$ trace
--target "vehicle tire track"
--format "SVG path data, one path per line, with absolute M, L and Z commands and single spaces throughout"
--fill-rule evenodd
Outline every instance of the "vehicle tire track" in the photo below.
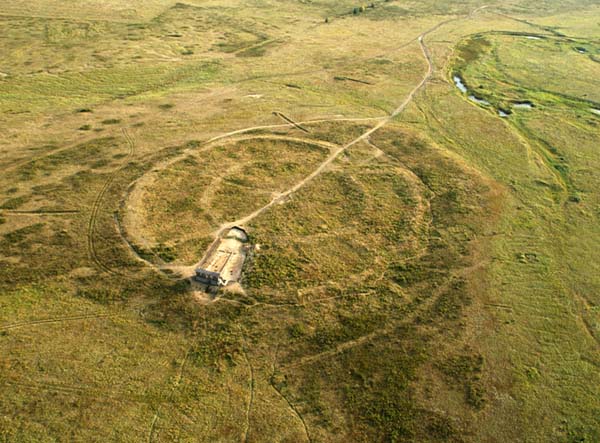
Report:
M 313 443 L 309 433 L 307 424 L 304 418 L 297 408 L 287 397 L 277 385 L 275 382 L 275 377 L 276 369 L 274 364 L 271 376 L 269 379 L 269 384 L 273 389 L 287 404 L 289 409 L 292 413 L 300 422 L 302 426 L 304 434 L 308 443 Z
M 347 350 L 363 344 L 371 340 L 376 337 L 385 335 L 393 330 L 393 328 L 386 327 L 352 340 L 346 341 L 331 349 L 323 352 L 303 357 L 281 369 L 285 370 L 293 369 L 310 364 L 315 362 L 341 353 Z
M 17 380 L 2 380 L 0 385 L 9 386 L 36 391 L 48 391 L 65 394 L 81 396 L 88 398 L 93 397 L 94 401 L 107 402 L 112 400 L 141 405 L 149 405 L 149 400 L 142 395 L 137 395 L 122 391 L 114 391 L 102 388 L 89 387 L 46 382 L 24 382 Z
M 248 357 L 247 350 L 247 345 L 245 336 L 242 333 L 242 352 L 247 365 L 249 370 L 250 380 L 249 387 L 250 391 L 245 417 L 245 421 L 243 437 L 243 442 L 246 443 L 248 442 L 248 438 L 250 426 L 250 417 L 254 401 L 255 393 L 255 377 L 254 368 Z
M 405 99 L 394 109 L 392 113 L 384 117 L 372 118 L 314 120 L 305 122 L 293 122 L 282 125 L 268 125 L 258 126 L 232 131 L 212 138 L 204 143 L 205 148 L 213 142 L 239 134 L 256 130 L 298 126 L 303 124 L 334 121 L 362 121 L 373 120 L 378 122 L 377 124 L 353 140 L 335 150 L 310 174 L 290 188 L 274 197 L 269 203 L 249 214 L 232 222 L 223 223 L 211 234 L 217 241 L 222 234 L 233 227 L 246 225 L 254 219 L 276 204 L 282 202 L 318 176 L 345 151 L 352 146 L 364 140 L 387 124 L 402 112 L 413 100 L 415 96 L 426 84 L 432 77 L 434 70 L 434 63 L 428 47 L 424 42 L 424 38 L 446 24 L 458 20 L 471 18 L 478 12 L 488 7 L 487 5 L 475 9 L 465 16 L 461 16 L 443 21 L 424 31 L 416 38 L 418 42 L 427 65 L 427 69 L 422 79 L 409 93 Z M 173 163 L 169 161 L 165 167 Z
M 3 167 L 3 171 L 6 172 L 12 171 L 26 165 L 43 159 L 48 157 L 76 147 L 84 143 L 92 141 L 94 139 L 91 137 L 87 137 L 65 146 L 49 150 L 35 157 L 22 159 L 16 161 Z M 0 13 L 0 18 L 2 15 Z
M 296 137 L 274 134 L 250 134 L 237 137 L 228 136 L 224 143 L 228 144 L 251 140 L 265 140 L 284 141 L 307 144 L 321 147 L 326 149 L 330 152 L 340 148 L 340 145 L 331 142 L 320 140 L 315 140 L 303 137 Z M 197 155 L 211 148 L 213 144 L 222 138 L 214 138 L 204 143 L 202 147 L 190 149 L 175 157 L 166 160 L 156 165 L 150 173 L 146 174 L 133 182 L 137 184 L 138 190 L 145 188 L 147 185 L 143 179 L 149 180 L 151 176 L 148 174 L 155 174 L 167 168 L 190 155 Z M 127 238 L 125 229 L 118 219 L 118 229 L 124 242 L 134 253 L 138 259 L 159 272 L 170 267 L 159 266 L 141 257 L 136 253 L 131 242 Z M 180 243 L 198 238 L 198 233 L 190 233 L 179 238 Z M 144 238 L 142 242 L 150 244 L 154 241 Z M 278 125 L 278 127 L 286 127 L 291 125 Z M 138 234 L 138 242 L 143 237 Z M 235 134 L 243 134 L 238 131 L 234 131 Z M 125 200 L 129 199 L 131 195 L 128 195 Z
M 133 155 L 135 148 L 135 144 L 128 132 L 126 128 L 122 128 L 122 132 L 129 148 L 129 151 L 121 166 L 112 172 L 97 195 L 93 203 L 88 224 L 87 237 L 88 255 L 98 268 L 110 274 L 117 275 L 122 275 L 122 273 L 115 270 L 103 263 L 97 251 L 95 236 L 98 218 L 102 205 L 103 198 L 109 189 L 117 175 L 125 166 Z
M 292 369 L 307 365 L 339 354 L 345 351 L 366 343 L 375 338 L 391 334 L 397 326 L 405 325 L 413 321 L 435 303 L 445 290 L 449 288 L 456 278 L 461 278 L 483 267 L 488 262 L 480 260 L 476 261 L 471 265 L 460 269 L 454 272 L 447 277 L 447 281 L 440 286 L 436 288 L 435 293 L 422 303 L 415 307 L 415 310 L 411 312 L 404 318 L 393 325 L 384 327 L 367 334 L 339 344 L 331 349 L 315 354 L 302 357 L 295 361 L 283 367 L 282 370 Z
M 183 373 L 191 351 L 191 348 L 188 348 L 186 352 L 183 360 L 177 375 L 177 377 L 169 394 L 168 399 L 169 401 L 172 400 L 173 395 L 180 383 L 183 377 Z M 161 406 L 159 405 L 156 410 L 152 420 L 150 426 L 148 433 L 147 442 L 151 443 L 153 438 L 157 423 L 160 417 Z
M 0 214 L 5 215 L 16 215 L 33 216 L 40 215 L 38 216 L 50 215 L 48 216 L 57 215 L 71 215 L 76 214 L 80 212 L 79 210 L 28 210 L 30 211 L 24 210 L 0 210 Z
M 205 144 L 208 144 L 218 140 L 231 137 L 231 136 L 264 129 L 275 129 L 289 127 L 293 127 L 293 123 L 288 123 L 284 124 L 263 125 L 244 128 L 228 132 L 214 137 L 206 141 Z M 385 119 L 385 115 L 380 117 L 368 117 L 362 118 L 358 117 L 354 118 L 341 118 L 319 119 L 297 122 L 297 124 L 302 125 L 336 122 L 351 122 L 374 121 Z
M 28 326 L 34 326 L 43 324 L 54 323 L 58 323 L 72 321 L 100 318 L 117 317 L 119 314 L 81 314 L 83 315 L 64 317 L 60 317 L 44 319 L 27 321 L 19 322 L 0 326 L 0 331 L 4 331 Z
M 147 443 L 151 443 L 153 436 L 155 427 L 159 417 L 159 410 L 158 408 L 152 420 L 151 424 L 147 441 L 149 442 Z
M 315 170 L 309 175 L 290 188 L 273 199 L 267 204 L 248 215 L 235 221 L 223 224 L 214 234 L 217 238 L 224 232 L 234 226 L 242 226 L 247 224 L 277 203 L 282 201 L 299 190 L 319 175 L 344 152 L 352 146 L 364 140 L 387 124 L 402 112 L 411 103 L 415 96 L 426 84 L 432 77 L 434 70 L 434 61 L 428 48 L 423 39 L 428 35 L 434 32 L 444 25 L 451 22 L 467 18 L 471 18 L 478 12 L 489 6 L 482 6 L 471 11 L 468 15 L 446 20 L 439 23 L 420 34 L 417 39 L 426 62 L 427 62 L 427 69 L 422 79 L 409 93 L 405 99 L 395 108 L 391 114 L 379 120 L 376 125 L 353 140 L 342 146 L 335 151 Z

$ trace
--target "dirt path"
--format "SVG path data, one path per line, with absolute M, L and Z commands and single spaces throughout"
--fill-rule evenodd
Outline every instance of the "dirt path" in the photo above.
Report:
M 205 142 L 202 150 L 208 149 L 213 142 L 256 130 L 281 128 L 325 122 L 346 121 L 377 121 L 377 124 L 353 140 L 342 146 L 336 146 L 330 154 L 314 171 L 287 190 L 274 196 L 270 202 L 247 215 L 233 221 L 221 224 L 212 234 L 216 241 L 226 232 L 234 226 L 246 225 L 270 208 L 276 204 L 282 203 L 290 196 L 298 191 L 328 168 L 339 156 L 349 148 L 362 141 L 368 140 L 369 136 L 382 128 L 401 113 L 413 100 L 415 96 L 427 83 L 432 77 L 434 70 L 434 63 L 429 50 L 424 41 L 425 37 L 434 32 L 447 23 L 471 18 L 478 12 L 489 6 L 482 6 L 473 10 L 467 15 L 445 20 L 426 30 L 416 37 L 427 65 L 427 69 L 421 80 L 409 93 L 406 97 L 388 116 L 371 118 L 341 118 L 317 120 L 311 120 L 303 122 L 290 122 L 286 124 L 256 126 L 228 132 L 212 138 Z M 154 171 L 164 169 L 189 153 L 187 151 L 179 156 L 166 162 L 154 169 Z M 189 271 L 194 266 L 177 266 L 177 270 Z M 315 144 L 327 143 L 319 140 L 305 140 Z M 263 135 L 264 139 L 269 137 L 274 139 L 276 136 Z M 152 267 L 156 266 L 147 261 Z M 198 263 L 202 262 L 203 256 Z
M 242 135 L 243 133 L 254 130 L 256 128 L 246 128 L 208 140 L 201 148 L 191 148 L 176 156 L 156 165 L 151 171 L 133 182 L 134 186 L 131 194 L 124 200 L 135 202 L 130 205 L 137 208 L 145 196 L 145 189 L 152 184 L 157 173 L 166 169 L 191 154 L 196 155 L 211 149 L 213 143 L 226 138 L 223 143 L 229 144 L 251 140 L 264 140 L 285 141 L 308 144 L 322 147 L 330 151 L 339 149 L 340 145 L 325 141 L 301 137 L 296 137 L 284 135 L 268 134 Z M 129 239 L 135 244 L 149 249 L 154 241 L 143 236 L 143 230 L 139 225 L 144 217 L 131 215 L 135 212 L 130 209 L 124 220 L 117 220 L 118 230 L 122 239 L 137 258 L 146 264 L 156 269 L 169 270 L 184 275 L 193 274 L 194 266 L 164 265 L 158 267 L 151 262 L 139 256 L 135 251 Z M 194 233 L 181 237 L 179 241 L 184 242 L 198 238 L 198 234 Z M 207 198 L 209 194 L 208 190 L 202 198 Z M 277 125 L 277 127 L 286 127 L 292 125 Z M 241 137 L 232 137 L 241 133 Z
M 294 127 L 293 123 L 284 123 L 286 124 L 263 125 L 244 128 L 228 132 L 214 137 L 206 141 L 205 144 L 207 144 L 236 135 L 263 129 L 273 129 L 289 127 Z M 306 125 L 319 123 L 338 122 L 350 122 L 373 121 L 381 120 L 387 118 L 385 115 L 381 117 L 347 118 L 343 117 L 339 118 L 329 118 L 309 120 L 294 123 L 302 125 Z
M 279 350 L 279 345 L 277 345 L 273 358 L 272 366 L 271 370 L 271 374 L 269 378 L 269 384 L 273 390 L 277 393 L 280 398 L 284 400 L 288 408 L 291 415 L 297 418 L 301 425 L 305 438 L 308 443 L 313 443 L 309 433 L 307 424 L 303 416 L 298 409 L 283 392 L 280 386 L 276 382 L 275 377 L 278 370 L 277 366 L 276 366 L 278 350 Z
M 383 127 L 404 110 L 413 99 L 416 94 L 422 89 L 433 74 L 433 62 L 428 49 L 423 40 L 426 35 L 434 31 L 449 21 L 445 21 L 422 33 L 418 38 L 419 43 L 427 64 L 427 71 L 422 79 L 409 93 L 403 102 L 388 116 L 380 120 L 376 125 L 353 140 L 337 149 L 309 175 L 297 183 L 292 187 L 275 197 L 267 204 L 242 218 L 221 225 L 213 234 L 217 238 L 221 236 L 224 232 L 233 227 L 246 225 L 275 204 L 282 202 L 292 194 L 298 191 L 320 174 L 345 151 L 352 146 L 368 138 L 369 136 Z
M 471 11 L 467 16 L 450 19 L 441 22 L 420 34 L 417 38 L 427 65 L 427 70 L 421 81 L 411 90 L 403 102 L 388 116 L 381 119 L 375 126 L 348 143 L 340 147 L 335 151 L 314 171 L 291 188 L 272 199 L 269 203 L 244 217 L 221 225 L 218 230 L 212 234 L 218 238 L 227 230 L 238 225 L 246 225 L 265 211 L 274 205 L 283 201 L 292 194 L 296 192 L 322 173 L 331 163 L 350 147 L 364 140 L 387 124 L 402 112 L 410 104 L 414 97 L 426 84 L 430 79 L 433 74 L 434 70 L 433 60 L 424 39 L 427 35 L 433 33 L 442 26 L 448 23 L 466 18 L 471 18 L 478 12 L 489 6 L 482 6 Z
M 227 139 L 224 143 L 233 143 L 241 141 L 255 139 L 292 141 L 311 144 L 324 147 L 331 150 L 338 149 L 339 145 L 325 141 L 299 137 L 292 137 L 284 135 L 266 134 L 243 135 L 249 132 L 266 129 L 273 129 L 293 127 L 291 123 L 283 124 L 254 126 L 228 132 L 211 138 L 204 142 L 200 148 L 190 148 L 183 151 L 180 155 L 166 160 L 155 165 L 150 172 L 145 174 L 130 184 L 131 192 L 125 197 L 126 205 L 130 208 L 122 221 L 121 232 L 127 234 L 129 240 L 122 236 L 130 248 L 132 243 L 147 249 L 151 249 L 152 241 L 144 237 L 143 230 L 139 225 L 143 223 L 143 209 L 139 203 L 143 200 L 146 188 L 151 185 L 157 173 L 169 167 L 192 153 L 197 154 L 212 149 L 212 144 L 218 141 Z M 355 122 L 378 121 L 386 117 L 368 117 L 366 118 L 325 118 L 296 122 L 301 125 L 307 125 L 328 122 Z M 144 262 L 151 267 L 156 268 L 152 263 L 138 256 Z M 182 241 L 188 240 L 194 237 L 187 236 Z M 237 135 L 242 137 L 232 138 Z

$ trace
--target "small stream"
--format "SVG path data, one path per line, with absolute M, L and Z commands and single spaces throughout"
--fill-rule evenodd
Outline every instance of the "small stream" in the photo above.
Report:
M 482 98 L 478 97 L 474 94 L 470 93 L 463 79 L 458 74 L 453 75 L 453 80 L 457 88 L 463 93 L 468 94 L 468 99 L 471 101 L 483 106 L 489 106 L 492 104 L 490 102 Z M 512 102 L 511 107 L 515 109 L 519 109 L 530 110 L 535 107 L 534 103 L 528 100 L 521 100 Z M 512 112 L 510 110 L 502 109 L 497 109 L 498 116 L 504 118 L 508 118 Z M 600 115 L 600 109 L 593 108 L 592 111 L 596 114 Z
M 468 93 L 468 89 L 461 77 L 457 75 L 454 75 L 453 78 L 455 84 L 459 90 L 463 93 Z M 491 104 L 486 100 L 482 99 L 478 97 L 473 94 L 469 94 L 468 99 L 472 101 L 481 105 L 488 106 Z
M 465 84 L 463 82 L 461 77 L 457 75 L 454 75 L 453 78 L 455 84 L 461 92 L 465 93 L 467 92 L 467 88 Z
M 520 101 L 522 102 L 517 102 L 513 103 L 512 107 L 519 109 L 532 109 L 534 106 L 532 102 L 528 101 Z
M 461 76 L 457 74 L 453 74 L 453 80 L 455 85 L 462 93 L 467 94 L 469 100 L 483 106 L 491 106 L 490 102 L 482 98 L 478 97 L 474 93 L 469 93 L 469 89 Z M 511 108 L 522 110 L 531 110 L 535 107 L 534 103 L 528 100 L 511 102 Z M 511 115 L 511 110 L 501 109 L 497 109 L 498 116 L 502 118 L 507 118 Z M 524 38 L 532 40 L 542 40 L 543 37 L 532 35 L 525 35 Z M 587 52 L 586 48 L 579 46 L 573 48 L 578 52 L 582 54 L 588 53 Z M 596 115 L 600 115 L 600 109 L 596 108 L 591 108 L 590 111 Z
M 486 100 L 479 98 L 472 94 L 468 96 L 469 100 L 470 100 L 481 105 L 487 106 L 491 103 Z

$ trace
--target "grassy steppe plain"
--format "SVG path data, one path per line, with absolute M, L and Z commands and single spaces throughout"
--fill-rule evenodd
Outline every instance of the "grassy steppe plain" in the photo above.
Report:
M 0 442 L 100 441 L 313 442 L 383 441 L 482 442 L 600 442 L 600 231 L 600 152 L 600 88 L 599 8 L 592 1 L 412 2 L 398 0 L 362 5 L 350 2 L 207 2 L 137 1 L 69 2 L 19 0 L 3 6 L 0 16 L 0 414 Z M 346 146 L 324 170 L 247 223 L 252 242 L 258 246 L 244 268 L 243 292 L 222 291 L 213 303 L 198 303 L 187 283 L 155 269 L 160 264 L 190 265 L 199 259 L 219 226 L 250 214 L 297 184 L 335 151 Z M 430 59 L 432 74 L 400 114 L 387 119 L 426 75 Z M 459 74 L 470 91 L 464 95 L 451 82 Z

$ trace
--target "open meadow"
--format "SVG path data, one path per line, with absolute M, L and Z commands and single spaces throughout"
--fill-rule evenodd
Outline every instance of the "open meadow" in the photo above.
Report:
M 422 0 L 326 1 L 152 0 L 13 0 L 0 7 L 0 443 L 55 442 L 336 442 L 600 442 L 600 6 L 596 0 Z M 247 231 L 241 280 L 227 286 L 206 288 L 190 277 L 235 225 Z

